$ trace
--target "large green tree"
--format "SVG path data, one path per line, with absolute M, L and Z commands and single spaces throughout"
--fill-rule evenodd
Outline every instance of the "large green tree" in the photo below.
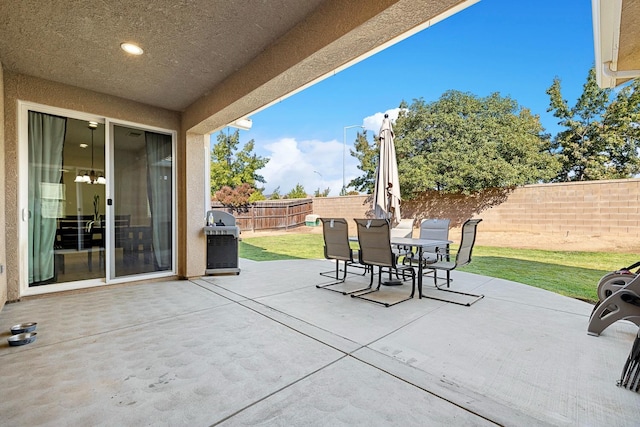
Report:
M 239 132 L 237 129 L 235 132 L 226 134 L 221 131 L 217 136 L 217 141 L 211 152 L 211 176 L 210 180 L 211 194 L 213 195 L 223 187 L 227 186 L 233 189 L 243 184 L 249 184 L 252 188 L 257 188 L 257 183 L 265 183 L 264 177 L 255 172 L 267 164 L 270 159 L 259 156 L 254 153 L 254 146 L 255 144 L 253 139 L 248 142 L 240 149 L 238 147 L 240 143 L 239 138 Z
M 625 86 L 611 101 L 612 89 L 600 89 L 596 82 L 595 71 L 591 68 L 582 93 L 573 107 L 569 107 L 567 101 L 562 98 L 560 81 L 557 77 L 547 91 L 550 98 L 550 110 L 559 120 L 559 124 L 565 128 L 553 138 L 553 148 L 557 153 L 562 166 L 556 178 L 557 181 L 576 181 L 629 178 L 640 172 L 640 160 L 638 154 L 640 147 L 640 80 L 636 80 Z
M 355 150 L 350 150 L 351 156 L 356 157 L 360 163 L 358 167 L 364 174 L 352 180 L 348 183 L 348 187 L 353 187 L 358 191 L 369 194 L 373 193 L 375 178 L 376 167 L 379 154 L 379 143 L 370 143 L 367 138 L 367 130 L 362 132 L 358 132 L 354 146 Z M 343 189 L 344 193 L 340 195 L 347 195 L 346 189 Z M 378 139 L 374 137 L 376 142 Z
M 515 100 L 493 93 L 485 98 L 454 90 L 445 92 L 436 102 L 427 103 L 420 98 L 408 106 L 404 101 L 400 106 L 402 110 L 394 126 L 395 140 L 401 190 L 404 198 L 410 199 L 427 190 L 436 190 L 448 193 L 461 193 L 468 194 L 490 188 L 507 188 L 552 179 L 557 173 L 557 161 L 551 153 L 549 136 L 544 133 L 538 117 L 525 108 L 520 107 Z

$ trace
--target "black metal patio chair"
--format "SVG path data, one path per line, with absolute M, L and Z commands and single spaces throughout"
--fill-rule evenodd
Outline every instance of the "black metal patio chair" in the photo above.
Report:
M 353 250 L 350 246 L 348 235 L 348 222 L 343 218 L 319 218 L 323 225 L 324 253 L 325 258 L 331 260 L 335 260 L 335 270 L 321 272 L 320 275 L 334 279 L 332 283 L 316 285 L 317 288 L 341 293 L 346 295 L 365 290 L 369 288 L 362 288 L 353 290 L 335 289 L 332 287 L 345 282 L 349 266 L 357 266 L 358 251 Z M 341 261 L 343 267 L 341 271 L 340 267 Z
M 459 267 L 469 264 L 472 258 L 472 253 L 476 237 L 478 225 L 483 219 L 469 219 L 462 225 L 461 241 L 454 260 L 440 259 L 435 262 L 425 264 L 424 268 L 433 270 L 434 280 L 434 285 L 437 290 L 474 298 L 468 302 L 462 302 L 430 296 L 424 296 L 422 297 L 466 306 L 470 306 L 484 297 L 484 295 L 480 295 L 453 290 L 449 289 L 451 282 L 450 272 Z M 438 280 L 442 279 L 437 276 L 437 272 L 441 270 L 446 272 L 445 285 L 446 289 L 439 285 Z
M 358 240 L 360 248 L 360 262 L 371 267 L 371 277 L 368 291 L 350 296 L 366 300 L 388 307 L 413 298 L 415 292 L 416 276 L 413 267 L 400 264 L 397 263 L 397 259 L 391 248 L 389 223 L 383 219 L 354 219 L 357 225 L 358 235 Z M 370 298 L 365 296 L 376 292 L 385 293 L 387 297 L 392 292 L 381 292 L 383 269 L 386 269 L 392 272 L 402 273 L 402 278 L 406 280 L 406 274 L 409 273 L 412 281 L 412 286 L 410 295 L 402 299 L 391 302 L 381 299 Z M 378 285 L 374 290 L 373 285 L 373 279 L 375 272 L 375 267 L 378 267 Z M 398 294 L 394 290 L 392 294 Z

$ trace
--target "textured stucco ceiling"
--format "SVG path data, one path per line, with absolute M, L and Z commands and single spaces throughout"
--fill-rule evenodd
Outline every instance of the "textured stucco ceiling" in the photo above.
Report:
M 212 132 L 239 118 L 252 113 L 369 55 L 443 19 L 475 3 L 480 0 L 237 0 L 180 0 L 131 1 L 115 0 L 92 2 L 73 0 L 22 0 L 0 2 L 0 61 L 5 70 L 132 100 L 149 105 L 182 112 L 182 125 L 185 130 L 202 134 Z M 119 48 L 124 41 L 137 42 L 146 52 L 140 57 L 129 56 Z
M 4 69 L 121 97 L 172 110 L 182 111 L 204 94 L 236 71 L 311 13 L 323 0 L 247 0 L 242 2 L 226 0 L 159 0 L 149 1 L 21 0 L 0 2 L 0 60 Z M 120 42 L 135 41 L 146 51 L 142 57 L 133 57 L 120 50 Z

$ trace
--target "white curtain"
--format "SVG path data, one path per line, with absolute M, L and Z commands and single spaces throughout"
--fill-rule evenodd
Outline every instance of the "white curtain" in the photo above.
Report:
M 66 127 L 66 118 L 30 111 L 28 121 L 29 167 L 28 173 L 29 219 L 29 285 L 35 285 L 42 284 L 54 278 L 54 245 L 56 230 L 56 216 L 51 208 L 46 205 L 51 202 L 50 195 L 42 193 L 52 185 L 61 185 L 63 158 L 63 150 Z
M 171 269 L 172 253 L 172 139 L 170 135 L 145 132 L 147 159 L 147 190 L 151 215 L 153 248 L 157 266 L 159 270 L 166 270 Z

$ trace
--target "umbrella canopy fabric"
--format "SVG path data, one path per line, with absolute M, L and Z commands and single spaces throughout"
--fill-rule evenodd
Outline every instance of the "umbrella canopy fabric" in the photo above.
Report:
M 376 176 L 374 191 L 374 213 L 376 218 L 389 219 L 392 226 L 400 222 L 401 217 L 400 212 L 400 200 L 401 202 L 396 154 L 394 144 L 394 136 L 391 124 L 386 113 L 378 136 L 380 141 L 380 153 Z

